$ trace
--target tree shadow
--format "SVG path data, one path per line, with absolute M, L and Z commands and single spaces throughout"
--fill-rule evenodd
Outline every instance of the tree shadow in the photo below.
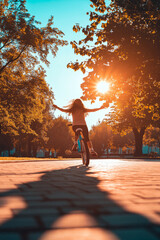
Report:
M 43 174 L 39 181 L 33 181 L 22 184 L 18 186 L 18 189 L 0 193 L 0 206 L 6 205 L 6 198 L 16 196 L 22 197 L 26 204 L 24 209 L 13 208 L 14 217 L 3 222 L 0 227 L 1 231 L 0 235 L 0 239 L 15 240 L 20 238 L 25 240 L 54 239 L 77 239 L 72 235 L 77 234 L 77 238 L 82 239 L 103 239 L 138 240 L 156 240 L 159 234 L 156 230 L 157 226 L 144 216 L 127 211 L 109 197 L 109 192 L 100 190 L 98 185 L 101 182 L 94 176 L 94 172 L 88 171 L 91 169 L 80 165 L 58 170 L 54 170 L 35 173 L 38 174 Z M 88 238 L 83 237 L 84 230 L 89 232 Z M 63 234 L 66 230 L 69 238 L 65 238 Z M 49 233 L 53 236 L 49 238 L 44 236 Z M 59 232 L 60 235 L 55 235 Z

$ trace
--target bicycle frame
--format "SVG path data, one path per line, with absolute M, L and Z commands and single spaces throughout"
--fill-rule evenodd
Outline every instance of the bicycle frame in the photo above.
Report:
M 80 132 L 78 139 L 78 152 L 81 153 L 81 143 L 82 137 Z
M 81 128 L 77 128 L 76 130 L 78 134 L 78 145 L 77 149 L 79 154 L 80 152 L 82 159 L 83 165 L 88 166 L 89 164 L 90 159 L 89 150 L 87 144 L 87 143 L 84 138 L 83 135 L 83 130 Z M 68 126 L 70 126 L 73 124 L 68 124 Z

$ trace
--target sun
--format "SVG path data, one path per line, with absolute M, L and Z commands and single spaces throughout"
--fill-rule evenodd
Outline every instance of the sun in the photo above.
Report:
M 110 84 L 108 82 L 104 81 L 100 81 L 99 83 L 98 81 L 97 88 L 98 92 L 102 93 L 103 94 L 107 92 L 108 90 L 109 92 Z

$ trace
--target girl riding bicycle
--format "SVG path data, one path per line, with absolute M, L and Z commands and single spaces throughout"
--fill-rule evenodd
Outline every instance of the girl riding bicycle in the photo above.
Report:
M 78 136 L 78 135 L 76 131 L 77 128 L 81 128 L 83 130 L 83 134 L 86 141 L 91 155 L 93 155 L 97 156 L 97 154 L 94 150 L 91 142 L 89 139 L 88 128 L 86 124 L 85 118 L 86 114 L 90 112 L 94 112 L 100 110 L 104 108 L 104 106 L 102 106 L 99 108 L 89 109 L 85 108 L 81 100 L 82 99 L 74 99 L 71 104 L 66 107 L 65 109 L 63 108 L 58 107 L 58 106 L 53 104 L 53 106 L 63 112 L 70 113 L 72 116 L 73 121 L 72 126 L 72 128 L 75 133 L 75 140 L 74 144 L 72 148 L 72 151 L 76 151 L 78 143 L 77 144 Z

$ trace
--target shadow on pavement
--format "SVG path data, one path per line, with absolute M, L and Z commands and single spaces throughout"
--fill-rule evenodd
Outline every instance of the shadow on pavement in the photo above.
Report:
M 160 236 L 156 230 L 157 226 L 156 226 L 143 216 L 129 212 L 124 209 L 110 198 L 106 186 L 106 191 L 101 191 L 98 186 L 99 182 L 98 178 L 95 177 L 94 172 L 91 172 L 89 168 L 82 166 L 75 166 L 64 169 L 44 172 L 39 181 L 33 181 L 19 185 L 18 189 L 0 193 L 0 206 L 6 205 L 6 197 L 22 197 L 27 206 L 23 209 L 13 208 L 14 217 L 3 222 L 0 227 L 0 240 L 17 240 L 21 239 L 26 240 L 58 240 L 62 239 L 66 240 L 79 239 L 87 240 L 91 239 L 106 240 L 133 240 L 156 240 Z

